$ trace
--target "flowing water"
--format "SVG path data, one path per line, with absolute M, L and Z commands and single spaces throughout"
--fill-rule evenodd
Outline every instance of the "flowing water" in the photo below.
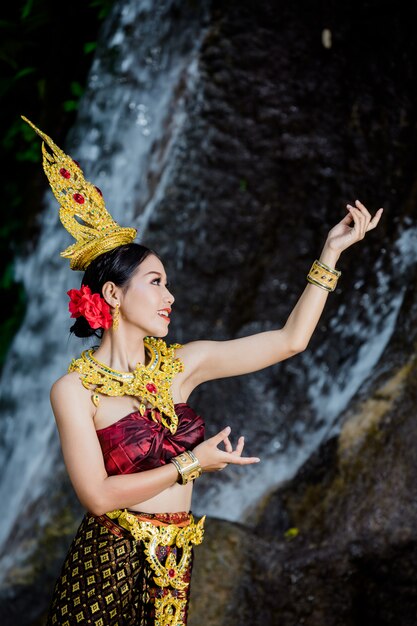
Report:
M 106 47 L 93 63 L 86 96 L 69 146 L 63 146 L 81 165 L 86 176 L 102 189 L 108 207 L 115 219 L 124 225 L 137 226 L 141 233 L 146 232 L 146 223 L 158 194 L 162 194 L 168 177 L 171 148 L 180 134 L 184 116 L 184 100 L 181 93 L 192 93 L 196 81 L 198 51 L 204 32 L 201 24 L 205 9 L 204 2 L 200 7 L 181 14 L 181 2 L 162 2 L 156 6 L 150 1 L 120 3 L 107 25 Z M 57 203 L 49 193 L 41 219 L 41 237 L 31 258 L 21 260 L 17 270 L 18 278 L 24 282 L 28 300 L 27 314 L 11 348 L 1 381 L 2 405 L 0 459 L 1 474 L 0 497 L 6 505 L 0 532 L 0 545 L 4 545 L 19 512 L 44 495 L 46 486 L 53 475 L 57 437 L 49 401 L 49 388 L 60 373 L 65 373 L 69 360 L 81 350 L 78 341 L 65 340 L 68 330 L 68 312 L 64 295 L 68 289 L 79 286 L 80 276 L 70 271 L 58 254 L 71 242 L 58 220 Z M 144 207 L 140 216 L 136 217 L 137 206 Z M 115 66 L 115 57 L 120 60 L 120 66 Z

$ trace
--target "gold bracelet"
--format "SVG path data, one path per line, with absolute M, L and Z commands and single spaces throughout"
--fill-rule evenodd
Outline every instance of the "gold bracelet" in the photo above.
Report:
M 184 451 L 184 452 L 170 460 L 174 465 L 179 473 L 178 482 L 183 485 L 199 477 L 202 473 L 202 469 L 198 460 L 192 451 Z
M 332 268 L 322 262 L 315 260 L 307 276 L 307 281 L 310 283 L 322 288 L 329 292 L 334 291 L 336 287 L 338 279 L 341 275 L 341 271 Z

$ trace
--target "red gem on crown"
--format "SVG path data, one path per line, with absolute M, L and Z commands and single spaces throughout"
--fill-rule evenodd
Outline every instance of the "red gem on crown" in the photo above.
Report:
M 69 179 L 71 176 L 70 172 L 64 168 L 61 168 L 59 171 L 59 172 L 65 179 Z
M 152 383 L 148 383 L 147 385 L 146 383 L 146 389 L 152 394 L 156 394 L 158 390 L 157 389 L 156 385 Z
M 176 572 L 175 571 L 174 569 L 170 569 L 168 572 L 169 577 L 173 578 L 174 577 Z
M 97 192 L 98 192 L 100 196 L 103 196 L 102 192 L 96 185 L 95 188 Z
M 86 201 L 85 200 L 82 194 L 78 193 L 74 193 L 76 194 L 73 194 L 73 198 L 78 204 L 82 204 Z

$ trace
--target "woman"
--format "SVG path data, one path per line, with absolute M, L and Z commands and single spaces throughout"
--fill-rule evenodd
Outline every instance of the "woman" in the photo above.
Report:
M 222 470 L 229 464 L 247 465 L 260 460 L 242 456 L 244 444 L 242 436 L 233 448 L 228 427 L 204 442 L 204 422 L 187 403 L 192 391 L 205 381 L 257 371 L 304 351 L 316 326 L 329 293 L 335 288 L 340 272 L 334 268 L 342 251 L 362 239 L 368 231 L 376 227 L 384 210 L 379 209 L 373 218 L 363 204 L 347 205 L 348 213 L 329 233 L 319 259 L 313 263 L 305 289 L 283 328 L 229 341 L 197 341 L 182 345 L 165 345 L 174 298 L 168 288 L 165 267 L 155 252 L 132 242 L 137 231 L 120 228 L 106 211 L 100 191 L 85 180 L 78 165 L 62 152 L 48 136 L 28 122 L 49 146 L 49 152 L 43 144 L 44 168 L 53 190 L 61 205 L 61 221 L 77 241 L 62 254 L 71 259 L 71 268 L 85 270 L 81 289 L 69 291 L 71 316 L 77 318 L 71 330 L 80 338 L 96 334 L 102 339 L 97 349 L 84 352 L 52 387 L 51 400 L 61 440 L 64 459 L 77 496 L 88 511 L 73 542 L 54 592 L 48 623 L 69 626 L 74 624 L 182 626 L 186 624 L 193 546 L 202 542 L 203 520 L 195 523 L 190 512 L 193 481 L 205 472 Z

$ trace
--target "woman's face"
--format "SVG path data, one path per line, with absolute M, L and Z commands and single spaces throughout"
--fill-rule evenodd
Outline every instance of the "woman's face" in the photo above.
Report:
M 167 288 L 167 278 L 163 264 L 155 255 L 150 254 L 139 266 L 130 281 L 127 290 L 121 294 L 120 303 L 120 316 L 124 324 L 131 324 L 141 329 L 148 336 L 163 337 L 167 335 L 170 319 L 171 307 L 174 301 L 174 297 Z

